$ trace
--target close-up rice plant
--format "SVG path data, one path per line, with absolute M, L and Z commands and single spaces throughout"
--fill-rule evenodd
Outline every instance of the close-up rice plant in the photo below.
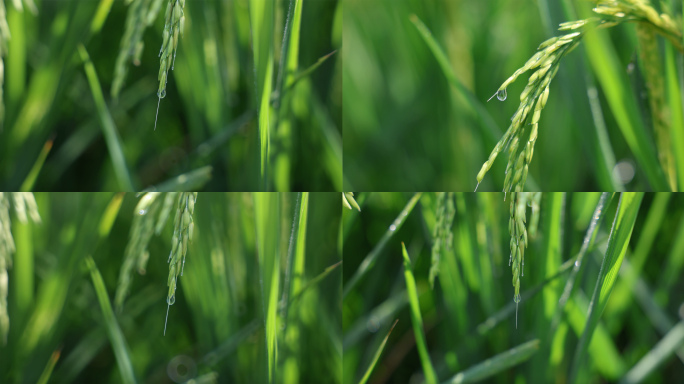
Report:
M 149 193 L 137 195 L 130 193 L 35 193 L 0 194 L 0 365 L 0 383 L 103 383 L 340 383 L 342 379 L 341 315 L 342 261 L 337 245 L 342 220 L 338 193 Z
M 454 383 L 477 382 L 526 383 L 679 382 L 684 374 L 684 195 L 677 193 L 477 193 L 442 192 L 436 193 L 357 193 L 361 212 L 350 210 L 343 211 L 344 272 L 343 311 L 343 383 Z
M 48 1 L 18 0 L 0 2 L 0 189 L 9 191 L 54 190 L 76 191 L 199 190 L 228 191 L 342 191 L 341 78 L 340 55 L 342 28 L 342 4 L 337 0 L 134 0 Z
M 345 60 L 343 69 L 344 107 L 345 189 L 381 190 L 536 191 L 676 191 L 684 189 L 684 79 L 684 38 L 682 2 L 678 0 L 657 2 L 646 0 L 481 1 L 477 2 L 447 1 L 426 2 L 373 0 L 365 2 L 349 1 L 345 9 L 345 39 L 349 50 L 358 53 Z

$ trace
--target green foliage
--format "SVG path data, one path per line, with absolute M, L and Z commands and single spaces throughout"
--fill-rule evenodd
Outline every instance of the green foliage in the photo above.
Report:
M 1 105 L 5 105 L 3 138 L 0 142 L 0 187 L 4 190 L 147 190 L 198 172 L 203 176 L 182 190 L 254 191 L 259 190 L 342 190 L 341 82 L 340 55 L 329 55 L 341 47 L 341 23 L 341 1 L 292 1 L 288 0 L 250 1 L 112 0 L 82 1 L 44 1 L 20 11 L 21 1 L 3 2 L 7 14 L 0 15 L 0 69 Z
M 383 190 L 442 190 L 473 191 L 481 180 L 478 191 L 539 190 L 543 191 L 620 190 L 673 190 L 672 175 L 681 174 L 681 114 L 682 72 L 676 63 L 682 49 L 682 27 L 678 1 L 669 7 L 641 0 L 601 1 L 595 12 L 590 12 L 597 2 L 546 1 L 511 4 L 505 2 L 399 1 L 349 2 L 344 25 L 347 49 L 355 53 L 344 60 L 345 189 L 376 190 L 379 184 Z M 635 38 L 634 29 L 642 27 L 655 34 L 648 49 Z M 653 97 L 643 97 L 649 86 L 659 65 L 663 87 L 654 86 Z M 654 65 L 636 66 L 635 52 L 644 51 Z M 530 69 L 529 81 L 521 85 L 511 80 Z M 494 93 L 515 101 L 485 103 Z M 500 164 L 493 159 L 501 152 L 510 153 L 507 163 Z M 666 51 L 665 61 L 658 53 L 664 44 Z
M 403 240 L 406 252 L 402 263 L 390 258 L 377 258 L 363 280 L 357 282 L 343 299 L 344 337 L 344 383 L 354 383 L 373 366 L 369 381 L 400 382 L 429 379 L 428 361 L 440 382 L 465 382 L 483 380 L 490 382 L 556 382 L 571 377 L 578 382 L 628 381 L 671 382 L 683 374 L 682 365 L 680 306 L 683 299 L 680 279 L 664 278 L 669 274 L 681 276 L 677 254 L 682 247 L 680 223 L 684 220 L 684 196 L 631 193 L 614 194 L 567 193 L 508 195 L 505 202 L 503 193 L 454 193 L 456 213 L 452 228 L 454 234 L 452 250 L 442 252 L 433 290 L 430 286 L 435 227 L 443 225 L 440 217 L 444 194 L 424 192 L 413 210 L 409 212 L 400 231 L 384 243 L 385 249 L 398 248 Z M 358 214 L 344 237 L 345 287 L 381 239 L 387 225 L 413 196 L 406 193 L 374 193 L 365 201 L 363 214 Z M 512 201 L 515 227 L 519 215 L 524 230 L 514 231 L 518 242 L 526 238 L 524 283 L 519 287 L 520 315 L 516 330 L 514 293 L 505 260 L 512 239 L 508 230 Z M 474 289 L 469 275 L 474 274 L 478 289 Z M 385 337 L 397 318 L 391 338 Z
M 0 346 L 0 381 L 4 383 L 37 382 L 41 376 L 50 382 L 216 382 L 267 383 L 270 367 L 279 383 L 316 382 L 341 383 L 341 256 L 337 252 L 337 234 L 341 216 L 338 193 L 312 193 L 305 195 L 273 193 L 200 193 L 190 222 L 186 219 L 194 194 L 151 194 L 73 193 L 67 194 L 35 193 L 42 225 L 27 225 L 13 218 L 11 227 L 17 249 L 13 268 L 9 270 L 9 316 L 12 321 L 6 346 Z M 114 303 L 129 239 L 138 230 L 152 232 L 143 252 L 149 254 L 144 270 L 134 261 L 125 302 L 118 312 Z M 194 223 L 193 242 L 187 242 L 188 256 L 182 277 L 178 277 L 174 308 L 163 336 L 169 273 L 168 255 L 175 245 L 183 248 L 183 233 L 189 233 L 189 223 Z M 286 289 L 283 278 L 287 273 L 286 251 L 292 243 L 293 258 L 290 282 L 295 290 Z M 182 271 L 182 252 L 175 256 L 175 269 Z M 178 207 L 181 213 L 175 226 L 170 225 Z M 278 253 L 265 254 L 263 244 Z M 142 222 L 150 217 L 151 226 Z M 148 210 L 140 216 L 140 207 Z

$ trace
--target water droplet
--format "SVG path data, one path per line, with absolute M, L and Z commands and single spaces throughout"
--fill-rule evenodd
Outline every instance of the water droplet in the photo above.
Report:
M 397 225 L 394 224 L 390 225 L 389 229 L 390 231 L 394 231 L 396 230 L 396 226 Z
M 496 95 L 498 100 L 502 101 L 506 100 L 507 96 L 506 88 L 498 91 Z
M 575 263 L 575 266 L 578 267 L 579 267 L 580 264 L 578 259 Z
M 169 297 L 167 297 L 167 304 L 169 305 L 173 305 L 175 302 L 175 294 Z
M 145 215 L 147 212 L 147 210 L 143 209 L 142 209 L 138 211 L 138 214 L 141 215 Z
M 157 94 L 159 98 L 164 98 L 166 95 L 166 91 L 167 90 L 163 89 L 159 91 L 158 92 Z

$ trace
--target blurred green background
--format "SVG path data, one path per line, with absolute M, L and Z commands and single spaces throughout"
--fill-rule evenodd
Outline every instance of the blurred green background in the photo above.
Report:
M 529 72 L 508 88 L 508 100 L 486 102 L 504 81 L 528 60 L 544 40 L 561 34 L 557 29 L 559 23 L 580 19 L 595 4 L 591 1 L 488 1 L 348 0 L 345 5 L 344 38 L 347 51 L 343 72 L 344 154 L 345 190 L 374 191 L 393 191 L 446 190 L 473 191 L 476 186 L 476 176 L 508 125 L 519 103 L 519 95 L 526 84 Z M 560 191 L 637 190 L 659 190 L 649 183 L 628 145 L 605 98 L 582 41 L 577 49 L 564 58 L 551 87 L 548 103 L 541 115 L 539 134 L 525 190 Z M 637 60 L 637 48 L 634 25 L 627 23 L 606 31 L 617 56 L 627 98 L 634 97 L 640 110 L 636 114 L 647 133 L 639 145 L 655 147 L 644 82 Z M 451 86 L 435 58 L 409 18 L 414 14 L 423 21 L 445 53 L 458 81 L 472 94 L 484 113 L 477 112 L 458 89 Z M 480 186 L 478 191 L 502 191 L 508 153 L 502 153 Z M 673 14 L 681 21 L 681 1 L 673 1 Z M 681 56 L 678 52 L 677 61 L 681 79 Z M 680 82 L 670 76 L 666 81 Z
M 129 63 L 128 73 L 118 101 L 109 96 L 129 8 L 123 0 L 52 1 L 36 0 L 38 14 L 30 12 L 24 0 L 24 11 L 19 13 L 11 1 L 6 1 L 8 23 L 11 34 L 5 59 L 4 94 L 5 110 L 4 129 L 0 133 L 0 190 L 15 190 L 115 191 L 127 189 L 117 180 L 97 109 L 78 46 L 83 44 L 92 61 L 109 112 L 118 131 L 120 147 L 135 190 L 156 186 L 175 177 L 197 171 L 182 189 L 251 191 L 261 189 L 256 84 L 248 0 L 186 1 L 184 35 L 180 40 L 175 65 L 167 85 L 167 95 L 160 103 L 158 127 L 154 130 L 158 83 L 159 59 L 167 0 L 162 1 L 162 10 L 143 35 L 144 48 L 139 66 Z M 339 54 L 334 54 L 287 92 L 292 97 L 282 104 L 274 86 L 271 114 L 271 171 L 267 187 L 272 190 L 340 191 L 342 182 L 341 131 L 341 76 Z M 335 0 L 303 0 L 302 9 L 297 76 L 322 58 L 341 47 L 341 4 Z M 290 0 L 272 0 L 275 7 L 273 44 L 274 62 L 273 83 L 278 80 L 286 17 L 291 5 Z M 45 164 L 41 163 L 41 152 L 51 145 Z M 102 21 L 100 30 L 93 26 Z
M 529 231 L 531 212 L 527 211 L 529 240 L 520 290 L 523 300 L 519 305 L 516 324 L 511 269 L 508 262 L 510 237 L 508 229 L 510 198 L 505 201 L 502 193 L 456 193 L 452 199 L 455 209 L 451 252 L 443 251 L 440 261 L 440 271 L 432 290 L 428 281 L 436 210 L 434 193 L 424 193 L 400 227 L 395 220 L 404 217 L 402 212 L 412 195 L 407 193 L 361 193 L 356 195 L 362 212 L 344 211 L 344 296 L 343 305 L 344 383 L 356 383 L 367 369 L 395 320 L 399 320 L 391 334 L 370 379 L 370 383 L 416 383 L 425 380 L 413 331 L 402 260 L 401 242 L 405 243 L 412 263 L 429 354 L 441 383 L 494 356 L 533 339 L 541 339 L 540 346 L 530 360 L 499 372 L 484 382 L 516 383 L 567 382 L 580 336 L 587 320 L 587 308 L 595 287 L 620 196 L 616 193 L 603 208 L 604 216 L 598 227 L 594 245 L 584 257 L 570 298 L 564 306 L 556 332 L 549 332 L 550 308 L 556 307 L 588 228 L 600 195 L 596 193 L 543 194 L 536 238 Z M 641 202 L 629 245 L 606 308 L 600 318 L 577 378 L 578 383 L 617 382 L 668 335 L 676 352 L 654 359 L 661 363 L 644 381 L 651 383 L 678 382 L 684 373 L 684 194 L 646 193 Z M 350 279 L 371 252 L 379 252 L 375 262 L 355 287 L 347 293 Z M 557 278 L 540 285 L 552 275 Z M 636 272 L 634 280 L 626 274 Z M 383 244 L 388 232 L 391 237 Z
M 248 193 L 199 193 L 194 213 L 195 231 L 174 303 L 169 309 L 167 333 L 164 337 L 168 270 L 167 257 L 171 249 L 172 225 L 169 221 L 160 236 L 153 236 L 149 245 L 150 256 L 145 274 L 134 273 L 129 294 L 121 312 L 115 314 L 137 382 L 169 383 L 204 378 L 196 383 L 262 383 L 268 381 L 262 292 L 264 281 L 258 261 L 255 228 L 255 195 Z M 55 351 L 61 351 L 49 382 L 123 382 L 115 355 L 114 341 L 104 318 L 85 259 L 92 255 L 112 305 L 137 200 L 135 194 L 89 193 L 37 193 L 36 198 L 43 224 L 21 223 L 12 211 L 12 230 L 17 246 L 13 267 L 9 269 L 9 305 L 10 331 L 7 345 L 0 346 L 0 383 L 35 383 Z M 308 202 L 308 224 L 297 231 L 306 231 L 304 267 L 301 283 L 305 289 L 296 300 L 278 304 L 278 313 L 287 308 L 287 321 L 278 317 L 276 383 L 337 383 L 341 381 L 341 268 L 337 267 L 318 281 L 313 280 L 327 268 L 341 261 L 337 246 L 340 211 L 339 193 L 311 193 Z M 268 233 L 281 251 L 279 302 L 288 281 L 285 276 L 292 263 L 288 256 L 294 216 L 302 194 L 278 194 L 280 210 L 270 213 L 279 220 L 280 233 Z M 100 239 L 101 222 L 115 219 L 109 236 Z

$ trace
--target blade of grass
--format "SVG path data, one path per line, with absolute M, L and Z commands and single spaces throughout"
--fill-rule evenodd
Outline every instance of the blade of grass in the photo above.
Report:
M 277 124 L 274 130 L 277 144 L 280 149 L 273 160 L 273 180 L 276 190 L 282 191 L 291 190 L 292 140 L 293 125 L 291 109 L 291 98 L 289 94 L 282 98 L 281 92 L 284 85 L 290 84 L 298 66 L 302 8 L 303 0 L 290 0 L 281 49 L 281 54 L 275 92 L 272 96 L 272 100 L 277 116 Z
M 662 279 L 659 282 L 659 290 L 665 291 L 664 290 L 673 286 L 676 282 L 681 281 L 682 276 L 681 272 L 684 265 L 684 217 L 680 219 L 680 220 L 673 244 L 668 256 L 666 264 L 667 266 Z
M 215 349 L 210 352 L 202 358 L 201 362 L 211 367 L 216 365 L 231 354 L 241 344 L 256 332 L 261 326 L 258 319 L 254 319 L 231 336 Z
M 468 210 L 464 193 L 455 193 L 456 209 L 456 222 L 460 224 L 457 227 L 456 241 L 457 253 L 462 263 L 465 278 L 471 291 L 479 293 L 480 289 L 480 275 L 477 266 L 477 258 L 474 251 L 473 241 L 474 237 L 471 231 L 472 226 L 469 220 Z
M 304 272 L 306 241 L 306 227 L 308 211 L 309 192 L 304 192 L 299 194 L 295 211 L 295 215 L 290 242 L 290 247 L 288 251 L 288 264 L 286 268 L 282 302 L 285 310 L 283 317 L 287 319 L 287 310 L 288 296 L 293 297 L 297 296 L 301 289 Z
M 343 299 L 346 297 L 360 280 L 370 269 L 375 263 L 380 254 L 391 237 L 400 229 L 407 217 L 411 212 L 416 204 L 420 200 L 421 193 L 416 193 L 409 201 L 401 212 L 393 222 L 380 240 L 369 254 L 365 257 L 352 277 L 344 284 Z
M 480 381 L 528 360 L 539 349 L 540 339 L 534 339 L 484 361 L 475 366 L 457 374 L 444 383 L 456 384 Z
M 599 228 L 609 204 L 612 199 L 612 195 L 606 192 L 604 192 L 599 199 L 593 214 L 578 255 L 576 256 L 573 269 L 567 281 L 553 317 L 549 333 L 551 340 L 560 322 L 563 309 L 571 294 L 578 274 L 581 268 L 583 259 L 586 254 L 593 246 L 595 240 L 598 233 L 597 229 Z
M 391 318 L 395 317 L 397 312 L 401 310 L 408 302 L 408 297 L 405 291 L 402 291 L 393 295 L 364 315 L 356 319 L 352 325 L 345 330 L 343 338 L 343 349 L 349 349 L 356 345 L 363 337 L 369 333 L 368 324 L 384 325 L 388 323 Z M 419 295 L 423 293 L 419 291 Z
M 86 256 L 85 261 L 90 273 L 91 277 L 102 312 L 105 322 L 107 331 L 115 356 L 123 383 L 135 383 L 136 381 L 126 343 L 125 339 L 113 312 L 104 281 L 94 261 L 91 256 Z
M 674 327 L 630 370 L 620 382 L 625 384 L 630 383 L 637 383 L 641 382 L 668 359 L 678 347 L 684 345 L 684 321 L 681 321 Z
M 487 133 L 491 141 L 497 142 L 503 133 L 480 100 L 475 97 L 457 78 L 451 67 L 446 55 L 432 35 L 430 31 L 420 19 L 416 15 L 412 15 L 410 19 L 430 49 L 448 81 L 462 96 L 474 112 L 475 118 L 479 120 Z M 528 175 L 527 182 L 531 190 L 538 190 L 537 184 L 532 176 Z
M 586 326 L 578 344 L 570 371 L 570 383 L 574 383 L 585 358 L 591 338 L 609 298 L 630 240 L 632 232 L 644 193 L 621 193 L 617 211 L 609 237 L 608 245 L 589 307 L 589 313 Z
M 268 363 L 268 379 L 271 383 L 276 382 L 277 352 L 277 324 L 278 294 L 280 273 L 279 261 L 280 261 L 278 240 L 280 233 L 280 193 L 254 193 L 254 201 L 258 255 L 261 275 L 261 288 L 262 303 L 264 310 L 265 331 Z
M 106 104 L 95 68 L 83 44 L 78 44 L 78 50 L 83 62 L 86 74 L 100 118 L 105 139 L 117 179 L 122 190 L 127 191 L 135 191 L 126 163 L 117 129 Z
M 290 4 L 283 39 L 281 55 L 281 59 L 277 81 L 277 90 L 276 94 L 277 100 L 276 104 L 278 107 L 283 95 L 282 89 L 292 87 L 295 74 L 298 67 L 299 51 L 300 42 L 301 22 L 303 0 L 290 0 Z
M 359 384 L 365 384 L 368 380 L 374 369 L 382 353 L 386 343 L 392 331 L 398 322 L 398 318 L 393 324 L 389 331 L 376 352 L 370 365 L 366 371 L 364 375 L 359 382 Z
M 666 43 L 665 52 L 666 90 L 668 97 L 668 102 L 671 121 L 670 120 L 671 127 L 670 136 L 677 177 L 677 191 L 684 191 L 684 105 L 682 102 L 682 96 L 679 85 L 677 80 L 678 76 L 676 65 L 676 55 L 674 47 Z
M 50 357 L 46 366 L 40 377 L 37 382 L 37 384 L 46 384 L 48 383 L 53 371 L 56 364 L 59 359 L 61 352 L 60 350 L 55 350 Z
M 300 297 L 305 269 L 305 255 L 309 197 L 309 192 L 298 193 L 289 246 L 283 292 L 281 315 L 283 327 L 285 331 L 284 340 L 288 352 L 282 364 L 284 381 L 300 381 L 298 367 L 301 363 L 300 347 L 298 349 L 300 330 L 300 322 L 298 317 L 299 311 L 291 311 L 294 300 Z
M 664 220 L 671 195 L 670 193 L 656 193 L 650 207 L 635 248 L 633 253 L 629 257 L 631 265 L 630 272 L 626 274 L 624 266 L 620 271 L 623 277 L 617 283 L 610 302 L 608 306 L 609 310 L 617 311 L 618 313 L 622 312 L 630 307 L 633 287 L 653 246 L 654 242 Z
M 402 252 L 407 294 L 408 294 L 411 313 L 411 317 L 415 338 L 416 344 L 419 354 L 421 363 L 427 384 L 435 384 L 439 381 L 429 356 L 420 308 L 415 279 L 412 271 L 411 262 L 404 243 L 402 241 Z
M 313 64 L 294 76 L 281 92 L 278 97 L 282 98 L 284 94 L 286 94 L 301 80 L 309 76 L 325 62 L 331 57 L 339 51 L 336 50 L 321 57 Z
M 249 4 L 253 49 L 256 83 L 256 94 L 258 106 L 258 115 L 261 156 L 261 190 L 268 190 L 268 182 L 270 151 L 270 95 L 271 97 L 274 60 L 273 52 L 274 8 L 274 0 L 250 0 Z
M 44 145 L 37 159 L 20 188 L 20 191 L 31 191 L 33 188 L 36 180 L 42 169 L 44 163 L 47 157 L 51 150 L 53 144 L 53 140 L 49 139 Z
M 513 314 L 516 309 L 516 303 L 510 300 L 509 303 L 476 327 L 477 334 L 484 335 L 494 328 L 494 327 Z M 531 288 L 522 292 L 519 304 L 523 303 L 531 298 L 543 289 L 545 285 L 546 285 L 570 270 L 575 262 L 576 258 L 572 258 L 564 263 L 560 267 L 555 275 L 546 279 L 542 282 Z
M 314 286 L 320 282 L 337 268 L 342 265 L 343 261 L 340 261 L 328 267 L 322 272 L 308 282 L 302 287 L 297 292 L 292 298 L 289 302 L 289 305 L 293 305 L 306 291 L 308 289 Z
M 547 196 L 547 203 L 545 210 L 546 219 L 543 224 L 542 228 L 544 253 L 546 254 L 545 273 L 546 278 L 552 277 L 556 272 L 560 266 L 562 257 L 561 252 L 562 246 L 563 224 L 563 215 L 565 200 L 563 193 L 549 193 Z M 544 309 L 544 315 L 547 321 L 551 321 L 558 298 L 560 285 L 554 281 L 543 291 Z
M 91 27 L 91 34 L 95 34 L 99 32 L 104 24 L 108 16 L 114 1 L 115 0 L 101 0 L 95 15 L 92 20 Z
M 155 191 L 160 192 L 193 191 L 202 188 L 211 178 L 212 166 L 205 166 L 194 170 L 174 177 L 157 185 L 145 189 L 143 192 Z
M 601 362 L 594 365 L 596 369 L 607 381 L 615 381 L 625 372 L 627 367 L 619 351 L 605 326 L 599 321 L 595 331 L 594 336 L 589 344 L 588 352 L 594 362 Z M 578 291 L 564 307 L 566 315 L 567 322 L 578 337 L 581 337 L 588 318 L 587 315 L 588 305 L 586 297 Z M 554 345 L 554 348 L 560 348 L 563 346 Z M 560 353 L 564 354 L 564 350 Z

